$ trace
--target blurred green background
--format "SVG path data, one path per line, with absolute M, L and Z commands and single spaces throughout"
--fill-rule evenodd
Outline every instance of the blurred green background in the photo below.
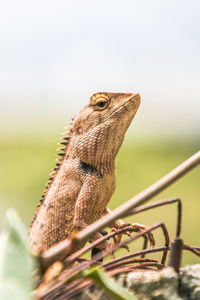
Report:
M 69 120 L 86 104 L 93 93 L 101 91 L 120 92 L 136 92 L 141 94 L 141 105 L 129 130 L 122 148 L 117 158 L 117 189 L 108 206 L 113 209 L 161 177 L 200 148 L 200 98 L 200 34 L 199 1 L 175 0 L 162 1 L 158 0 L 93 1 L 39 0 L 32 1 L 20 0 L 9 0 L 1 3 L 0 16 L 0 113 L 0 227 L 4 212 L 9 207 L 16 208 L 24 222 L 29 225 L 55 160 L 55 150 L 63 127 L 69 124 Z M 183 202 L 183 219 L 182 234 L 186 243 L 200 245 L 198 230 L 200 226 L 199 210 L 200 184 L 200 168 L 197 168 L 153 200 L 169 197 L 180 197 Z M 131 222 L 137 222 L 149 225 L 158 221 L 165 222 L 173 239 L 176 223 L 176 209 L 175 204 L 143 213 L 131 218 Z M 199 261 L 195 256 L 185 253 L 183 263 L 194 263 Z M 162 236 L 156 234 L 157 244 L 163 243 Z M 135 243 L 134 250 L 141 245 Z

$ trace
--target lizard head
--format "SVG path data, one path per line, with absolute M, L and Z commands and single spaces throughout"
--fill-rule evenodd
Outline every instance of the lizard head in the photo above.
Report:
M 126 132 L 132 120 L 135 115 L 140 104 L 140 94 L 122 93 L 108 93 L 97 93 L 92 96 L 88 105 L 86 105 L 74 119 L 71 131 L 71 150 L 75 156 L 85 163 L 95 166 L 96 168 L 108 165 L 113 164 L 114 160 L 123 141 Z

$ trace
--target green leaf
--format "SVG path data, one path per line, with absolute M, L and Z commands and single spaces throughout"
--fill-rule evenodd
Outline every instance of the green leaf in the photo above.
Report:
M 0 300 L 26 300 L 31 299 L 30 292 L 33 286 L 32 272 L 33 270 L 34 262 L 31 256 L 28 251 L 27 247 L 26 242 L 27 233 L 25 228 L 15 211 L 11 209 L 7 211 L 5 218 L 4 230 L 0 236 Z
M 114 299 L 125 300 L 137 300 L 138 298 L 133 294 L 128 291 L 129 290 L 125 288 L 118 284 L 114 279 L 109 276 L 103 271 L 97 267 L 90 270 L 86 270 L 82 272 L 83 277 L 91 278 L 92 279 L 99 285 L 107 291 Z

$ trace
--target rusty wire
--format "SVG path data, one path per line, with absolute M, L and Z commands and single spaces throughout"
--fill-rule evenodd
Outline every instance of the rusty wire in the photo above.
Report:
M 155 260 L 144 258 L 146 259 L 139 258 L 134 260 L 133 258 L 142 254 L 149 254 L 159 252 L 169 251 L 170 247 L 163 246 L 159 247 L 150 249 L 145 249 L 132 253 L 126 255 L 122 257 L 117 258 L 111 261 L 99 265 L 107 272 L 108 275 L 113 276 L 123 273 L 131 272 L 135 270 L 148 270 L 155 266 L 158 270 L 163 268 L 164 265 Z M 47 288 L 46 292 L 40 292 L 36 294 L 40 299 L 47 300 L 45 299 L 51 300 L 56 299 L 60 300 L 72 297 L 76 295 L 85 289 L 93 285 L 93 281 L 90 279 L 82 278 L 76 279 L 71 282 L 68 282 L 69 278 L 69 271 L 64 270 L 62 275 L 59 279 L 59 283 L 51 285 Z M 188 250 L 199 256 L 200 254 L 199 247 L 195 247 L 183 244 L 180 250 Z M 91 264 L 91 261 L 86 260 L 80 263 L 84 268 L 94 263 L 94 260 Z M 80 270 L 80 265 L 72 268 L 73 269 L 75 268 Z M 99 259 L 96 256 L 95 260 Z
M 81 259 L 80 257 L 87 252 L 98 245 L 99 243 L 126 232 L 135 232 L 134 228 L 129 226 L 122 228 L 115 232 L 112 232 L 95 241 L 88 246 L 74 253 L 66 258 L 63 262 L 65 269 L 61 274 L 58 282 L 49 284 L 47 289 L 44 291 L 38 290 L 37 296 L 41 299 L 57 299 L 62 300 L 77 294 L 84 289 L 91 286 L 93 283 L 91 279 L 80 278 L 69 282 L 72 278 L 88 267 L 94 265 L 98 265 L 106 271 L 108 275 L 113 276 L 118 275 L 116 274 L 131 272 L 138 269 L 145 270 L 153 268 L 162 269 L 165 265 L 167 254 L 170 250 L 170 258 L 169 265 L 173 267 L 178 273 L 180 265 L 182 250 L 187 250 L 200 257 L 200 248 L 188 245 L 184 245 L 181 239 L 179 238 L 181 230 L 181 213 L 182 209 L 181 200 L 177 198 L 170 198 L 172 199 L 167 199 L 133 209 L 129 214 L 134 214 L 157 207 L 170 204 L 177 202 L 178 204 L 178 210 L 176 232 L 176 238 L 170 245 L 170 241 L 167 229 L 164 223 L 160 222 L 148 227 L 145 229 L 121 242 L 122 243 L 115 244 L 105 252 L 100 252 L 93 256 L 91 260 Z M 143 249 L 139 251 L 125 255 L 104 263 L 100 263 L 99 261 L 118 249 L 139 238 L 140 237 L 144 237 Z M 161 227 L 165 241 L 165 246 L 149 249 L 147 249 L 147 245 L 148 241 L 147 234 L 152 231 Z M 161 252 L 162 256 L 160 264 L 157 260 L 149 258 L 145 258 L 146 254 L 156 253 L 157 252 Z M 73 263 L 78 260 L 79 261 L 79 265 L 72 266 Z M 70 266 L 70 270 L 65 268 Z M 134 258 L 138 256 L 142 258 Z
M 144 263 L 141 263 L 136 266 L 138 267 L 130 267 L 124 266 L 120 268 L 124 272 L 129 272 L 135 268 L 151 266 L 156 266 L 159 268 L 164 265 L 166 258 L 167 252 L 169 248 L 169 238 L 167 230 L 165 226 L 162 222 L 159 222 L 138 233 L 135 235 L 130 237 L 124 241 L 123 241 L 117 245 L 114 245 L 109 249 L 105 252 L 101 252 L 95 255 L 91 260 L 85 261 L 84 261 L 78 265 L 73 266 L 69 269 L 65 269 L 62 273 L 59 278 L 59 281 L 52 285 L 50 284 L 48 287 L 46 295 L 50 295 L 53 291 L 55 292 L 60 289 L 62 285 L 63 285 L 86 268 L 95 264 L 97 264 L 98 260 L 107 256 L 114 251 L 123 246 L 154 230 L 158 228 L 161 228 L 164 234 L 165 240 L 165 247 L 158 250 L 163 252 L 161 263 L 150 261 L 148 261 L 144 259 Z M 145 249 L 147 250 L 141 250 L 138 255 L 141 255 L 149 252 L 148 250 L 151 252 L 156 252 L 155 249 Z M 66 264 L 66 259 L 64 262 L 65 266 L 68 265 L 74 261 L 74 257 L 73 256 L 70 260 L 68 259 Z M 104 238 L 108 238 L 107 235 L 106 237 L 102 237 L 100 240 Z M 44 296 L 40 294 L 40 299 Z M 114 231 L 113 233 L 110 234 L 114 234 Z M 77 255 L 74 256 L 77 257 Z M 120 232 L 121 234 L 121 229 Z M 115 274 L 114 270 L 113 271 Z

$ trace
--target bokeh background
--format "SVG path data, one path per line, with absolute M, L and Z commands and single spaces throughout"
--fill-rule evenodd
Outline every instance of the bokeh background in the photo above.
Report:
M 5 210 L 9 207 L 15 207 L 26 225 L 30 224 L 37 204 L 55 160 L 55 150 L 64 126 L 68 126 L 71 118 L 89 101 L 89 97 L 97 91 L 130 92 L 140 92 L 142 100 L 141 106 L 128 132 L 117 159 L 117 189 L 109 204 L 109 208 L 113 209 L 151 184 L 195 152 L 200 148 L 199 132 L 200 128 L 200 23 L 199 15 L 200 1 L 170 0 L 166 1 L 154 0 L 94 1 L 90 0 L 66 1 L 45 0 L 41 1 L 7 0 L 0 3 L 0 109 L 1 113 L 0 124 L 0 177 L 0 227 Z M 200 245 L 199 234 L 200 169 L 197 168 L 153 200 L 179 196 L 183 202 L 183 218 L 182 235 L 186 243 Z M 127 220 L 134 222 L 138 222 L 148 225 L 162 220 L 167 224 L 171 238 L 175 237 L 176 207 L 172 205 L 140 214 Z M 183 264 L 199 262 L 197 258 L 188 252 L 183 259 Z M 163 242 L 162 236 L 156 233 L 157 245 Z

